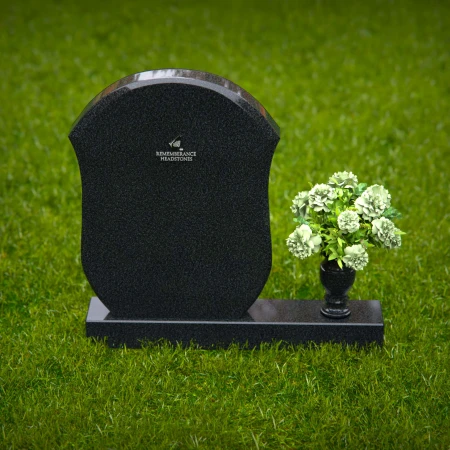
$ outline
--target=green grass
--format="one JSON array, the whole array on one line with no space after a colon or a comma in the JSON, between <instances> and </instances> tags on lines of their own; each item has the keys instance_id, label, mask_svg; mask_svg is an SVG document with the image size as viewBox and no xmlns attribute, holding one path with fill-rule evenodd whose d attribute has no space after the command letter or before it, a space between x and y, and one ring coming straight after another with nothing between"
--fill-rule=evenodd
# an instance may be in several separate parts
<instances>
[{"instance_id":1,"label":"green grass","mask_svg":"<svg viewBox=\"0 0 450 450\"><path fill-rule=\"evenodd\" d=\"M0 449L260 448L362 448L450 449L449 209L450 137L450 7L446 1L276 1L175 1L107 2L103 7L84 0L71 4L31 2L2 2L0 17L0 219ZM352 170L362 181L384 184L393 195L393 204L405 214L398 226L407 233L400 251L372 251L368 268L359 274L350 295L357 299L381 299L386 326L384 347L359 350L328 344L317 347L278 348L277 343L252 351L235 348L211 351L156 344L142 350L113 350L85 339L84 320L91 292L80 265L81 186L76 158L67 137L72 123L91 98L110 83L130 73L165 67L187 67L216 73L235 81L262 102L282 128L282 139L276 151L270 177L270 199L274 262L272 273L261 296L267 298L321 298L323 294L318 278L319 257L295 262L283 242L294 226L289 208L293 195L339 170Z\"/></svg>"}]
</instances>

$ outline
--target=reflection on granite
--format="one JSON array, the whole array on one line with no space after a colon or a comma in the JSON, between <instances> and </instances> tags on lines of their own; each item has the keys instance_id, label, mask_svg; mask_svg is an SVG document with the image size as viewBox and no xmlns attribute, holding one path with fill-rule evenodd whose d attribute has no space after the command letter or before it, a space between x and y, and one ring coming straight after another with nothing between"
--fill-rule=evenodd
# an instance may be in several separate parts
<instances>
[{"instance_id":1,"label":"reflection on granite","mask_svg":"<svg viewBox=\"0 0 450 450\"><path fill-rule=\"evenodd\" d=\"M298 308L298 304L294 301L284 300L257 300L250 308L248 312L253 319L257 322L297 322L302 320L301 312Z\"/></svg>"},{"instance_id":2,"label":"reflection on granite","mask_svg":"<svg viewBox=\"0 0 450 450\"><path fill-rule=\"evenodd\" d=\"M381 308L379 302L374 300L362 300L364 301L350 300L348 306L352 312L350 316L342 319L329 319L320 314L320 309L325 302L317 300L265 300L259 299L249 308L248 312L255 322L297 323L314 323L333 324L337 323L346 324L371 323L375 324L382 322Z\"/></svg>"},{"instance_id":3,"label":"reflection on granite","mask_svg":"<svg viewBox=\"0 0 450 450\"><path fill-rule=\"evenodd\" d=\"M71 127L74 128L83 116L102 99L112 93L122 88L126 87L130 88L133 83L149 82L149 84L156 83L169 83L179 79L204 81L206 85L210 84L213 89L214 86L226 88L224 90L233 92L243 100L241 106L246 109L247 104L267 120L278 135L280 134L280 129L274 120L263 106L252 95L236 84L229 80L214 74L201 71L185 69L159 69L159 70L145 71L127 76L113 83L103 90L91 100Z\"/></svg>"}]
</instances>

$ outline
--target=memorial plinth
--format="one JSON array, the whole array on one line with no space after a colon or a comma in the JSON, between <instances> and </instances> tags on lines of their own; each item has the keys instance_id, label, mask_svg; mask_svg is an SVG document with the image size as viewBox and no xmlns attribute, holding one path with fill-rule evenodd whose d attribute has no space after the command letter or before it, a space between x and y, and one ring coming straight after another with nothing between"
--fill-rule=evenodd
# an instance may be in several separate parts
<instances>
[{"instance_id":1,"label":"memorial plinth","mask_svg":"<svg viewBox=\"0 0 450 450\"><path fill-rule=\"evenodd\" d=\"M300 344L330 342L346 344L356 344L360 346L372 343L383 345L384 327L380 302L375 300L359 301L355 300L348 303L353 312L350 316L342 320L328 319L319 312L325 302L318 300L272 300L258 299L248 311L247 316L239 320L221 321L163 320L119 320L111 318L108 310L97 297L92 297L86 321L87 336L100 339L107 338L109 347L119 347L124 345L130 348L138 348L147 341L156 341L163 339L175 344L188 345L192 342L204 348L226 347L234 343L250 348L258 347L263 342L269 343L281 340L285 343Z\"/></svg>"}]
</instances>

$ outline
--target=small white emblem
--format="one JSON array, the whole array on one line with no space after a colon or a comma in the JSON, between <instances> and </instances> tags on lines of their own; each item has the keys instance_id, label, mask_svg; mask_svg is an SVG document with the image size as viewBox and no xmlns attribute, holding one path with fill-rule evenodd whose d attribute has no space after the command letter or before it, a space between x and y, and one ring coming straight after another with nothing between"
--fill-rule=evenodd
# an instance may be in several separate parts
<instances>
[{"instance_id":1,"label":"small white emblem","mask_svg":"<svg viewBox=\"0 0 450 450\"><path fill-rule=\"evenodd\" d=\"M179 148L181 152L184 149L180 148L181 144L181 139L182 135L179 135L169 143L170 147L175 148Z\"/></svg>"}]
</instances>

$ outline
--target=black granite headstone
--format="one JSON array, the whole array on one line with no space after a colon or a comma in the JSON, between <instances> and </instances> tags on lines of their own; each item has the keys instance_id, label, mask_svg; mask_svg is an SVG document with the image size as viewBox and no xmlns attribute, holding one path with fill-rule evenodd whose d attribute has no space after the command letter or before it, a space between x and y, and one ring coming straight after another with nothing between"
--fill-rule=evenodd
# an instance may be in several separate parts
<instances>
[{"instance_id":1,"label":"black granite headstone","mask_svg":"<svg viewBox=\"0 0 450 450\"><path fill-rule=\"evenodd\" d=\"M230 81L205 72L171 69L139 73L120 80L107 88L91 101L74 124L69 137L77 154L82 182L82 264L86 275L97 297L92 297L86 321L87 337L108 337L109 346L139 347L142 341L163 339L188 344L193 340L205 347L227 345L233 342L246 343L253 347L276 339L296 343L329 341L364 344L371 342L382 344L384 327L379 301L352 302L352 316L338 321L320 315L321 301L257 299L271 271L271 244L268 201L268 180L273 153L279 140L279 128L267 112L252 96Z\"/></svg>"},{"instance_id":2,"label":"black granite headstone","mask_svg":"<svg viewBox=\"0 0 450 450\"><path fill-rule=\"evenodd\" d=\"M146 72L127 77L106 88L86 108L74 124L69 137L75 149L80 168L82 184L82 265L91 286L115 319L163 318L168 319L241 319L262 291L271 269L271 244L268 199L268 183L271 160L279 138L279 128L263 107L249 94L232 82L205 72L169 69Z\"/></svg>"}]
</instances>

